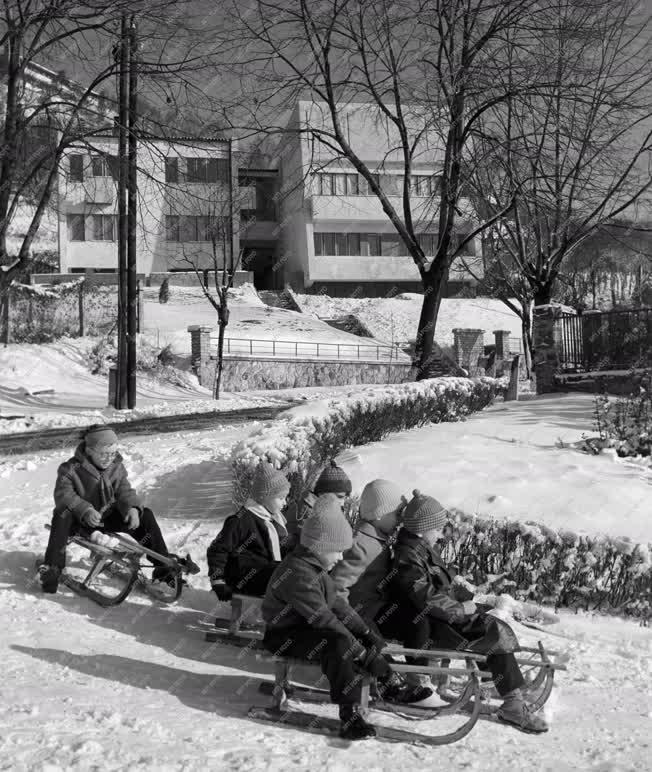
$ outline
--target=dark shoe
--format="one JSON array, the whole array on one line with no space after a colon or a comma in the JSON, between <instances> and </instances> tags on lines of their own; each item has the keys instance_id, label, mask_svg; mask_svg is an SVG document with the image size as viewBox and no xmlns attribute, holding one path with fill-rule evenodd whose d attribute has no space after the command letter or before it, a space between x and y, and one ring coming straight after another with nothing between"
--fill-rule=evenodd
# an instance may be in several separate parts
<instances>
[{"instance_id":1,"label":"dark shoe","mask_svg":"<svg viewBox=\"0 0 652 772\"><path fill-rule=\"evenodd\" d=\"M51 566L43 563L39 568L39 577L43 593L55 594L57 592L59 580L61 573L61 569L56 566Z\"/></svg>"},{"instance_id":2,"label":"dark shoe","mask_svg":"<svg viewBox=\"0 0 652 772\"><path fill-rule=\"evenodd\" d=\"M152 582L162 582L174 589L176 585L177 577L177 572L173 569L163 566L158 566L154 568L152 575ZM179 576L179 580L183 586L187 586L187 582Z\"/></svg>"},{"instance_id":3,"label":"dark shoe","mask_svg":"<svg viewBox=\"0 0 652 772\"><path fill-rule=\"evenodd\" d=\"M374 727L366 721L361 714L361 710L359 705L340 705L339 713L340 717L340 730L339 734L341 738L350 741L362 740L376 737L376 731Z\"/></svg>"},{"instance_id":4,"label":"dark shoe","mask_svg":"<svg viewBox=\"0 0 652 772\"><path fill-rule=\"evenodd\" d=\"M433 696L434 690L430 688L419 685L411 685L405 682L398 673L392 673L389 679L383 684L378 683L378 692L382 699L390 703L401 704L405 705L424 702Z\"/></svg>"}]
</instances>

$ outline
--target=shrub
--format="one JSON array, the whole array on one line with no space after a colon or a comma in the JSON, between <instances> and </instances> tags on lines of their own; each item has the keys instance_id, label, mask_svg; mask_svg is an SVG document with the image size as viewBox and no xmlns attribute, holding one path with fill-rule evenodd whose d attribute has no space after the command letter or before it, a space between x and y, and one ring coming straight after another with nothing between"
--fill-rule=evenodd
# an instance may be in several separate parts
<instances>
[{"instance_id":1,"label":"shrub","mask_svg":"<svg viewBox=\"0 0 652 772\"><path fill-rule=\"evenodd\" d=\"M643 379L639 394L614 399L604 395L596 396L594 406L594 423L603 446L614 447L619 456L647 456L651 455L652 437L652 393L650 389L650 376L646 373Z\"/></svg>"}]
</instances>

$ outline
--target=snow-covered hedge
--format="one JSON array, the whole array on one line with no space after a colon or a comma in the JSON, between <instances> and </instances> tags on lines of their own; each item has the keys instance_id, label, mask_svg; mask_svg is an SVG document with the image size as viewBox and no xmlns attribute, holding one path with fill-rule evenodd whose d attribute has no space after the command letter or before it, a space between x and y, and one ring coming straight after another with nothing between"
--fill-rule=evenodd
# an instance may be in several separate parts
<instances>
[{"instance_id":1,"label":"snow-covered hedge","mask_svg":"<svg viewBox=\"0 0 652 772\"><path fill-rule=\"evenodd\" d=\"M359 391L351 397L317 403L313 402L288 411L278 420L262 427L234 447L232 457L235 481L233 498L238 504L246 499L255 467L262 458L287 473L292 485L291 500L297 502L310 486L315 476L327 460L346 448L379 440L390 433L441 421L455 421L490 404L496 395L504 389L505 383L501 380L481 377L476 379L458 378L438 378Z\"/></svg>"},{"instance_id":2,"label":"snow-covered hedge","mask_svg":"<svg viewBox=\"0 0 652 772\"><path fill-rule=\"evenodd\" d=\"M652 614L652 578L651 545L632 543L629 539L579 535L569 530L555 530L538 523L489 520L454 512L455 531L443 551L445 559L456 566L462 575L477 585L492 585L520 598L542 603L583 608L590 610L617 611L647 618Z\"/></svg>"}]
</instances>

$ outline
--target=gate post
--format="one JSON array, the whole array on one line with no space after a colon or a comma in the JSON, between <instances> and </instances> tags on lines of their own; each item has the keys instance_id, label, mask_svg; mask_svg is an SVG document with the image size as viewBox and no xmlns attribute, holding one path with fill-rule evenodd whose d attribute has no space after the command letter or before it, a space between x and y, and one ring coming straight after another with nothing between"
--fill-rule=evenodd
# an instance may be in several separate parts
<instances>
[{"instance_id":1,"label":"gate post","mask_svg":"<svg viewBox=\"0 0 652 772\"><path fill-rule=\"evenodd\" d=\"M533 310L533 364L535 373L536 389L537 394L551 393L556 391L554 377L560 368L559 345L559 335L556 329L558 320L562 317L562 306L551 304L539 306L535 306Z\"/></svg>"}]
</instances>

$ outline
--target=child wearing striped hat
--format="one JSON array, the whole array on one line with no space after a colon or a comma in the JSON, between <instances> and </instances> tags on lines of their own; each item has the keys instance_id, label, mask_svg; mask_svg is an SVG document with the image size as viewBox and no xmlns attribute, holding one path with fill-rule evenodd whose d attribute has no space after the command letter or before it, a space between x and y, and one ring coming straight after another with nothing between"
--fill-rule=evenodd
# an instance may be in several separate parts
<instances>
[{"instance_id":1,"label":"child wearing striped hat","mask_svg":"<svg viewBox=\"0 0 652 772\"><path fill-rule=\"evenodd\" d=\"M514 656L519 644L511 629L501 621L484 613L488 609L476 606L470 593L460 586L452 585L453 573L443 561L437 544L443 540L450 513L436 500L415 490L403 514L403 525L396 542L390 593L394 601L394 609L384 620L383 633L388 636L387 628L391 628L396 638L409 648L421 649L430 648L467 649L487 655L487 664L503 703L497 714L499 719L529 733L547 732L547 725L543 719L531 712L523 697L524 680ZM428 664L427 658L416 658L414 664Z\"/></svg>"},{"instance_id":2,"label":"child wearing striped hat","mask_svg":"<svg viewBox=\"0 0 652 772\"><path fill-rule=\"evenodd\" d=\"M336 495L343 513L347 498L352 494L352 483L345 471L332 459L322 470L314 486L313 490L305 495L299 506L292 514L288 514L289 525L291 529L298 532L303 522L310 514L318 498L327 494Z\"/></svg>"},{"instance_id":3,"label":"child wearing striped hat","mask_svg":"<svg viewBox=\"0 0 652 772\"><path fill-rule=\"evenodd\" d=\"M226 519L221 530L209 546L207 552L208 571L212 587L220 600L229 600L234 592L263 597L270 577L293 544L283 512L290 490L290 484L284 474L265 461L261 461L256 468L249 497L238 512Z\"/></svg>"}]
</instances>

